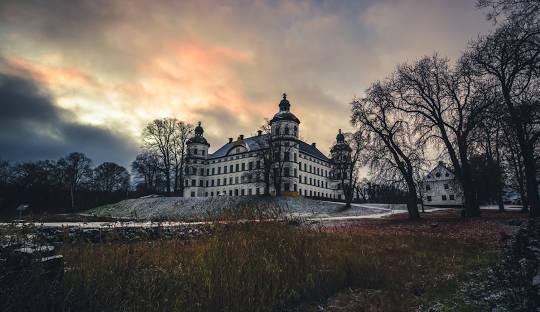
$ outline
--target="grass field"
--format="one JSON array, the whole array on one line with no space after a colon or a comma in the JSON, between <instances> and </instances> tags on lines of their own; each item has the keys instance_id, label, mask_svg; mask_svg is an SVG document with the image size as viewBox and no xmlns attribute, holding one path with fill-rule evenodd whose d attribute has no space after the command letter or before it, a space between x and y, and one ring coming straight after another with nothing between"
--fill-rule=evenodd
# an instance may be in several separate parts
<instances>
[{"instance_id":1,"label":"grass field","mask_svg":"<svg viewBox=\"0 0 540 312\"><path fill-rule=\"evenodd\" d=\"M229 225L217 228L211 237L192 241L166 240L131 243L82 244L65 244L61 251L64 256L66 269L64 280L64 311L275 311L294 310L313 311L329 297L354 288L357 311L413 311L420 305L443 300L454 294L460 283L471 277L468 273L485 270L498 261L499 252L498 233L501 220L462 221L451 213L440 214L416 223L397 218L390 220L377 220L323 227L318 226L300 227L277 223ZM18 307L38 311L41 303L32 301L32 295ZM27 286L28 290L46 291L46 287Z\"/></svg>"}]
</instances>

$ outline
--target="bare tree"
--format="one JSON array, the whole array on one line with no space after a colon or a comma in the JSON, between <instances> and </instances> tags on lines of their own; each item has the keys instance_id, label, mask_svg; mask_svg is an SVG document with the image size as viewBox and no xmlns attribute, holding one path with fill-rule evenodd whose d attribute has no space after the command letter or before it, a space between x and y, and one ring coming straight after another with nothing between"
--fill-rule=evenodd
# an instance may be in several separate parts
<instances>
[{"instance_id":1,"label":"bare tree","mask_svg":"<svg viewBox=\"0 0 540 312\"><path fill-rule=\"evenodd\" d=\"M131 166L136 178L143 181L138 185L142 185L145 191L149 191L154 192L160 190L159 186L162 179L161 171L159 162L159 158L153 153L148 151L144 151L143 153L139 154L133 162Z\"/></svg>"},{"instance_id":2,"label":"bare tree","mask_svg":"<svg viewBox=\"0 0 540 312\"><path fill-rule=\"evenodd\" d=\"M407 189L407 207L410 219L416 219L420 218L417 205L418 201L414 171L414 167L423 157L423 142L414 132L414 126L395 109L396 103L391 91L392 87L388 82L376 82L366 92L366 97L362 99L355 99L352 103L352 123L365 133L365 144L366 160L369 164L372 171L377 170L387 178L396 182L403 182Z\"/></svg>"},{"instance_id":3,"label":"bare tree","mask_svg":"<svg viewBox=\"0 0 540 312\"><path fill-rule=\"evenodd\" d=\"M86 180L89 180L92 174L91 165L91 160L82 153L77 152L73 152L58 161L58 165L62 173L64 185L68 188L71 200L71 210L74 211L75 207L75 193L80 184Z\"/></svg>"},{"instance_id":4,"label":"bare tree","mask_svg":"<svg viewBox=\"0 0 540 312\"><path fill-rule=\"evenodd\" d=\"M159 158L162 166L162 170L166 180L166 191L169 195L171 192L171 174L175 151L175 142L177 134L177 120L173 118L164 118L162 119L157 119L149 123L144 129L142 135L144 148L149 150L156 154Z\"/></svg>"},{"instance_id":5,"label":"bare tree","mask_svg":"<svg viewBox=\"0 0 540 312\"><path fill-rule=\"evenodd\" d=\"M493 104L495 99L491 86L487 82L476 77L464 58L455 70L448 69L448 60L435 55L431 57L424 57L412 65L406 64L399 66L393 78L394 82L395 93L399 100L394 102L397 109L403 112L415 121L416 130L435 143L442 143L452 163L456 177L463 186L465 202L465 216L479 216L480 212L476 199L469 159L471 139L472 134L487 108Z\"/></svg>"},{"instance_id":6,"label":"bare tree","mask_svg":"<svg viewBox=\"0 0 540 312\"><path fill-rule=\"evenodd\" d=\"M187 140L192 136L194 129L193 125L186 123L182 121L177 121L175 133L173 137L172 144L172 163L174 178L174 192L183 196L184 184L183 182L185 170L184 169L186 161L187 153Z\"/></svg>"},{"instance_id":7,"label":"bare tree","mask_svg":"<svg viewBox=\"0 0 540 312\"><path fill-rule=\"evenodd\" d=\"M130 176L127 170L123 167L115 163L111 162L104 162L95 168L93 177L94 185L95 189L99 191L112 192L122 190L126 191L129 187Z\"/></svg>"},{"instance_id":8,"label":"bare tree","mask_svg":"<svg viewBox=\"0 0 540 312\"><path fill-rule=\"evenodd\" d=\"M540 199L538 190L537 169L535 158L535 147L538 143L540 136L540 104L539 100L540 80L539 70L540 60L540 28L537 15L531 20L509 20L501 25L491 34L472 43L466 56L472 60L480 73L493 78L496 82L509 118L510 123L516 136L522 158L525 171L527 199L530 207L530 215L534 217L540 216ZM529 13L524 12L522 17Z\"/></svg>"}]
</instances>

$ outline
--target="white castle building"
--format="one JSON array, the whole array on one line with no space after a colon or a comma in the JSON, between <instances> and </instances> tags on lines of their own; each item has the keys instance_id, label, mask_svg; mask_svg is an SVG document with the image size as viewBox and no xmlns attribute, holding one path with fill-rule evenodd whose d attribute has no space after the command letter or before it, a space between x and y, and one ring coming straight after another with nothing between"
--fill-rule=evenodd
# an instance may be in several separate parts
<instances>
[{"instance_id":1,"label":"white castle building","mask_svg":"<svg viewBox=\"0 0 540 312\"><path fill-rule=\"evenodd\" d=\"M228 142L211 154L208 152L210 145L204 137L204 130L200 123L195 129L195 135L187 141L188 151L188 157L186 166L184 196L191 197L259 195L267 192L273 194L306 196L338 199L342 199L342 192L339 188L339 181L333 178L331 162L317 147L315 143L308 144L299 139L299 130L300 121L290 110L290 104L284 93L283 98L279 104L279 110L270 121L270 133L263 133L260 129L256 136L249 137L239 136L235 141L230 137ZM337 137L337 142L343 144L343 136L340 131Z\"/></svg>"}]
</instances>

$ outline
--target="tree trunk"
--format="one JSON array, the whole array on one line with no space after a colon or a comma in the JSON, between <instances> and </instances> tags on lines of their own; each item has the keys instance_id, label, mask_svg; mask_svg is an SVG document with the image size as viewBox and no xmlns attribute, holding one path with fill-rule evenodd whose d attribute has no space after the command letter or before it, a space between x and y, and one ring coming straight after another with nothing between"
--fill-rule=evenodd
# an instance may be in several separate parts
<instances>
[{"instance_id":1,"label":"tree trunk","mask_svg":"<svg viewBox=\"0 0 540 312\"><path fill-rule=\"evenodd\" d=\"M74 186L72 185L71 184L70 189L71 206L71 212L74 212L75 207L74 194Z\"/></svg>"},{"instance_id":2,"label":"tree trunk","mask_svg":"<svg viewBox=\"0 0 540 312\"><path fill-rule=\"evenodd\" d=\"M417 203L418 205L418 199L416 189L416 187L414 183L414 179L411 177L407 177L409 178L406 178L408 190L407 203L407 209L409 214L409 218L412 220L416 220L420 219L420 212L419 214Z\"/></svg>"},{"instance_id":3,"label":"tree trunk","mask_svg":"<svg viewBox=\"0 0 540 312\"><path fill-rule=\"evenodd\" d=\"M473 185L470 164L469 166L468 160L464 159L464 157L460 157L462 158L460 181L462 185L463 189L465 203L464 206L464 217L480 217L480 209L477 201L475 189Z\"/></svg>"}]
</instances>

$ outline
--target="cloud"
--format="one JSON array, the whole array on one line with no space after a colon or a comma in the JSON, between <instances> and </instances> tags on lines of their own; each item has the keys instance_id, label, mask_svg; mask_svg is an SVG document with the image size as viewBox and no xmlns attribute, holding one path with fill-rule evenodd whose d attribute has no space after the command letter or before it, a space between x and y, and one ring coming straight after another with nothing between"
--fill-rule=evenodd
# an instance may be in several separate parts
<instances>
[{"instance_id":1,"label":"cloud","mask_svg":"<svg viewBox=\"0 0 540 312\"><path fill-rule=\"evenodd\" d=\"M355 96L361 96L372 81L382 79L400 63L437 51L442 55L454 58L464 49L468 40L492 26L470 0L388 0L300 1L190 0L180 1L158 0L82 0L78 1L0 0L0 37L2 51L12 66L30 76L36 84L47 89L62 131L51 129L48 134L67 131L64 124L84 125L94 129L115 129L114 135L128 142L138 141L141 129L153 118L174 117L192 123L202 121L212 149L217 148L231 136L254 133L265 118L271 118L276 111L282 93L287 92L292 105L291 109L302 121L300 132L307 141L316 141L325 153L334 139L337 129L351 130L349 101Z\"/></svg>"},{"instance_id":2,"label":"cloud","mask_svg":"<svg viewBox=\"0 0 540 312\"><path fill-rule=\"evenodd\" d=\"M131 159L137 149L135 145L111 130L73 122L74 117L72 113L56 106L50 96L46 93L30 78L0 73L0 155L1 159L18 160L55 159L72 151L79 151L85 153L97 163L105 161L114 161L124 165L128 165L127 160Z\"/></svg>"}]
</instances>

